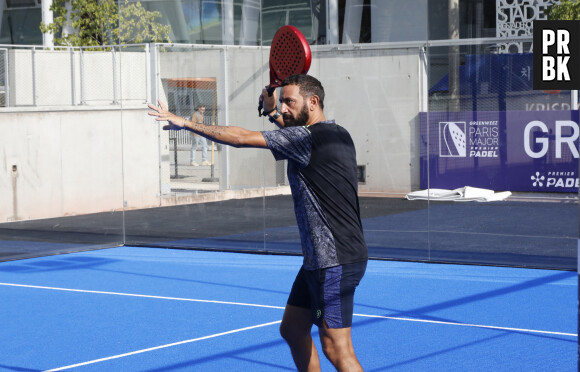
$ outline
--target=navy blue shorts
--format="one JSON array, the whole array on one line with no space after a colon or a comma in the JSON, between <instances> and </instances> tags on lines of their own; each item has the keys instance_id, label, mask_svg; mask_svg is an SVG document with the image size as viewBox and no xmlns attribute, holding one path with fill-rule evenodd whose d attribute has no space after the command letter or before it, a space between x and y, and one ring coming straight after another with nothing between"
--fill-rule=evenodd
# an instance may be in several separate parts
<instances>
[{"instance_id":1,"label":"navy blue shorts","mask_svg":"<svg viewBox=\"0 0 580 372\"><path fill-rule=\"evenodd\" d=\"M366 271L367 261L352 263L329 268L316 270L306 270L302 267L297 275L287 302L290 305L310 309L312 313L312 322L321 328L323 318L329 328L346 328L352 326L354 295L355 290Z\"/></svg>"}]
</instances>

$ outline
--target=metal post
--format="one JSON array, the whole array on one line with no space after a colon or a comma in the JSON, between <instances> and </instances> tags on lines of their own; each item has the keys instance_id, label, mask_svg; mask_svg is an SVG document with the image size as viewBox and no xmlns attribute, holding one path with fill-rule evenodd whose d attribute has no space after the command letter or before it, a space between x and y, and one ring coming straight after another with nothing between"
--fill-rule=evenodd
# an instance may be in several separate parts
<instances>
[{"instance_id":1,"label":"metal post","mask_svg":"<svg viewBox=\"0 0 580 372\"><path fill-rule=\"evenodd\" d=\"M448 46L449 78L449 111L455 112L460 110L460 102L459 98L460 86L459 74L460 58L459 54L461 49L456 45ZM459 0L448 0L448 15L449 19L448 26L448 31L449 39L459 39Z\"/></svg>"},{"instance_id":2,"label":"metal post","mask_svg":"<svg viewBox=\"0 0 580 372\"><path fill-rule=\"evenodd\" d=\"M169 140L170 142L173 141L174 159L175 179L179 178L178 169L178 155L177 142L177 138L170 138Z\"/></svg>"},{"instance_id":3,"label":"metal post","mask_svg":"<svg viewBox=\"0 0 580 372\"><path fill-rule=\"evenodd\" d=\"M13 200L13 216L8 220L15 221L16 221L20 219L18 216L18 167L15 163L13 166L12 164L12 178Z\"/></svg>"},{"instance_id":4,"label":"metal post","mask_svg":"<svg viewBox=\"0 0 580 372\"><path fill-rule=\"evenodd\" d=\"M339 40L338 31L338 4L337 0L326 0L326 44L338 44Z\"/></svg>"},{"instance_id":5,"label":"metal post","mask_svg":"<svg viewBox=\"0 0 580 372\"><path fill-rule=\"evenodd\" d=\"M152 103L151 96L152 98L151 91L151 71L150 50L150 46L149 44L145 44L145 53L146 75L146 103Z\"/></svg>"},{"instance_id":6,"label":"metal post","mask_svg":"<svg viewBox=\"0 0 580 372\"><path fill-rule=\"evenodd\" d=\"M256 6L257 1L253 0L243 0L242 7L242 16L240 30L239 45L255 45L259 43L256 37L258 33L258 29L260 24L260 10L258 6Z\"/></svg>"},{"instance_id":7,"label":"metal post","mask_svg":"<svg viewBox=\"0 0 580 372\"><path fill-rule=\"evenodd\" d=\"M222 10L222 43L225 45L234 45L234 4L233 0L221 0Z\"/></svg>"},{"instance_id":8,"label":"metal post","mask_svg":"<svg viewBox=\"0 0 580 372\"><path fill-rule=\"evenodd\" d=\"M151 99L151 103L157 104L159 97L159 68L158 49L157 44L151 43L149 50L149 65L149 81L150 87L149 94Z\"/></svg>"},{"instance_id":9,"label":"metal post","mask_svg":"<svg viewBox=\"0 0 580 372\"><path fill-rule=\"evenodd\" d=\"M221 72L220 77L222 78L218 81L220 88L218 89L219 95L219 102L221 102L221 111L218 117L221 125L228 125L229 121L229 115L228 111L229 105L228 99L229 95L228 86L228 47L223 45L221 52ZM220 190L226 190L230 189L229 171L228 166L229 150L229 146L222 146L220 159L221 163Z\"/></svg>"},{"instance_id":10,"label":"metal post","mask_svg":"<svg viewBox=\"0 0 580 372\"><path fill-rule=\"evenodd\" d=\"M74 56L74 48L69 49L70 53L70 57L71 73L71 96L72 106L76 105L75 84L76 82L75 77Z\"/></svg>"},{"instance_id":11,"label":"metal post","mask_svg":"<svg viewBox=\"0 0 580 372\"><path fill-rule=\"evenodd\" d=\"M428 112L429 95L428 93L429 89L428 82L428 58L426 50L427 45L420 48L419 53L420 58L419 61L419 73L420 93L421 98L420 101L420 111L424 112Z\"/></svg>"},{"instance_id":12,"label":"metal post","mask_svg":"<svg viewBox=\"0 0 580 372\"><path fill-rule=\"evenodd\" d=\"M32 68L32 79L33 99L33 106L37 106L37 96L36 81L36 77L35 60L36 48L34 48L33 47L31 56Z\"/></svg>"},{"instance_id":13,"label":"metal post","mask_svg":"<svg viewBox=\"0 0 580 372\"><path fill-rule=\"evenodd\" d=\"M213 141L212 140L211 147L211 162L210 177L208 178L204 178L203 177L202 182L219 182L219 178L215 177L214 168L215 168L215 164L214 149L216 145L217 144ZM214 85L213 95L212 110L212 114L211 125L215 125L216 107L216 93L217 85Z\"/></svg>"},{"instance_id":14,"label":"metal post","mask_svg":"<svg viewBox=\"0 0 580 372\"><path fill-rule=\"evenodd\" d=\"M112 47L112 59L113 67L112 65L113 75L113 100L112 104L118 104L119 102L117 88L118 81L117 76L117 60L116 51L115 47Z\"/></svg>"},{"instance_id":15,"label":"metal post","mask_svg":"<svg viewBox=\"0 0 580 372\"><path fill-rule=\"evenodd\" d=\"M81 87L80 92L81 95L80 100L80 104L85 106L86 102L85 89L85 84L84 63L84 50L82 47L80 50L80 89Z\"/></svg>"},{"instance_id":16,"label":"metal post","mask_svg":"<svg viewBox=\"0 0 580 372\"><path fill-rule=\"evenodd\" d=\"M52 0L45 0L41 2L42 22L47 25L53 23L53 13L50 9L52 4ZM54 46L54 35L49 32L43 34L43 46L52 49Z\"/></svg>"}]
</instances>

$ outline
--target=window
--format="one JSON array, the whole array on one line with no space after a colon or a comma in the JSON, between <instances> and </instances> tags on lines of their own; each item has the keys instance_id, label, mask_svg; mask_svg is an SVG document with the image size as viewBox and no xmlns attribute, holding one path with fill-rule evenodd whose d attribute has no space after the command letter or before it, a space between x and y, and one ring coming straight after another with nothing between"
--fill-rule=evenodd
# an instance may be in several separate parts
<instances>
[{"instance_id":1,"label":"window","mask_svg":"<svg viewBox=\"0 0 580 372\"><path fill-rule=\"evenodd\" d=\"M41 5L41 0L6 0L7 9L16 8L21 8L40 7Z\"/></svg>"}]
</instances>

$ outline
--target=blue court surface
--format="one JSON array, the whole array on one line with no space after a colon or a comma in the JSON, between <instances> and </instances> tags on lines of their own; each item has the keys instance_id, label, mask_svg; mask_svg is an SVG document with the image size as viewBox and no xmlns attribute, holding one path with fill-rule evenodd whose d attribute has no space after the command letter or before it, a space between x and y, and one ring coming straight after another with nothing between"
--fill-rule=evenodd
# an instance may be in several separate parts
<instances>
[{"instance_id":1,"label":"blue court surface","mask_svg":"<svg viewBox=\"0 0 580 372\"><path fill-rule=\"evenodd\" d=\"M0 340L0 371L43 371L47 370L108 371L295 371L288 348L279 336L278 329L288 292L301 263L301 257L126 247L115 248L0 263ZM576 272L497 267L471 266L382 261L370 261L366 274L356 294L353 338L358 357L366 371L577 371L577 303L578 281ZM322 371L333 371L332 366L322 357ZM315 329L314 336L320 350Z\"/></svg>"}]
</instances>

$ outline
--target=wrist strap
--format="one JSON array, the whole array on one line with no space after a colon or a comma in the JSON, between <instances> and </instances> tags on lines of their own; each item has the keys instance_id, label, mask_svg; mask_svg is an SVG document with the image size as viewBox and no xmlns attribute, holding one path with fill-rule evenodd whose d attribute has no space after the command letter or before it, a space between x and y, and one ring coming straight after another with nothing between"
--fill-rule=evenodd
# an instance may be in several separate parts
<instances>
[{"instance_id":1,"label":"wrist strap","mask_svg":"<svg viewBox=\"0 0 580 372\"><path fill-rule=\"evenodd\" d=\"M274 115L269 115L273 112L271 112L267 115L269 116L268 119L271 123L276 123L278 118L282 115L281 114L276 108L275 111L276 111Z\"/></svg>"},{"instance_id":2,"label":"wrist strap","mask_svg":"<svg viewBox=\"0 0 580 372\"><path fill-rule=\"evenodd\" d=\"M260 114L260 116L265 116L269 115L273 112L277 110L277 107L274 107L273 109L267 112L266 111L262 111Z\"/></svg>"}]
</instances>

